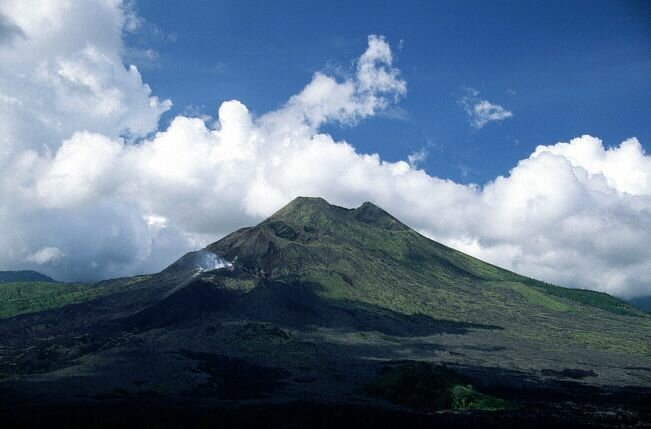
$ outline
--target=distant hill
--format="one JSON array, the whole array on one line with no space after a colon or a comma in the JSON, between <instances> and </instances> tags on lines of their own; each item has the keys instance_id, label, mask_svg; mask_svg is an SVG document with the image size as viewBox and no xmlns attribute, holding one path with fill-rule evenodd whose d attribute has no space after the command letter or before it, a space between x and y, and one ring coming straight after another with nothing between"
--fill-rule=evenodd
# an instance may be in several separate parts
<instances>
[{"instance_id":1,"label":"distant hill","mask_svg":"<svg viewBox=\"0 0 651 429\"><path fill-rule=\"evenodd\" d=\"M57 281L48 276L35 271L29 270L22 270L20 271L0 271L0 283L6 283L29 282L47 282L56 283Z\"/></svg>"},{"instance_id":2,"label":"distant hill","mask_svg":"<svg viewBox=\"0 0 651 429\"><path fill-rule=\"evenodd\" d=\"M645 296L633 298L628 301L630 304L641 310L646 312L651 313L651 295L649 296Z\"/></svg>"}]
</instances>

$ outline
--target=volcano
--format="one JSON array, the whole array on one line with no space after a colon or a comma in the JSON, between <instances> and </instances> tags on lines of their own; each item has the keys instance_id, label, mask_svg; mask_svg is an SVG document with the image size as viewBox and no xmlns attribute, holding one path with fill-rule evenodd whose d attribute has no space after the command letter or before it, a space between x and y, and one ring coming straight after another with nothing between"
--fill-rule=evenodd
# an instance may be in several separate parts
<instances>
[{"instance_id":1,"label":"volcano","mask_svg":"<svg viewBox=\"0 0 651 429\"><path fill-rule=\"evenodd\" d=\"M12 424L30 426L54 420L64 425L93 423L97 419L118 425L122 416L140 424L180 426L217 422L235 426L257 426L262 418L269 425L311 426L367 423L377 426L404 424L428 426L432 424L501 426L514 423L536 426L633 424L648 421L651 386L651 316L607 294L550 285L497 267L426 238L371 202L354 209L333 206L323 199L299 197L260 224L236 231L198 252L187 254L158 274L111 280L89 285L51 284L61 292L56 299L17 311L6 310L0 324L0 388L3 414ZM29 288L24 285L20 296L28 296Z\"/></svg>"}]
</instances>

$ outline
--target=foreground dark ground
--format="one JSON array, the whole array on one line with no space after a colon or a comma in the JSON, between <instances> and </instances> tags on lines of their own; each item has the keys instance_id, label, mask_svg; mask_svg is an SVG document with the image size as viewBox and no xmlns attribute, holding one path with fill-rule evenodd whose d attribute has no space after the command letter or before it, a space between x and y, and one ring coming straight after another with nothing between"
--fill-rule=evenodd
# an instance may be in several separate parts
<instances>
[{"instance_id":1,"label":"foreground dark ground","mask_svg":"<svg viewBox=\"0 0 651 429\"><path fill-rule=\"evenodd\" d=\"M322 199L298 199L256 227L242 229L196 253L188 254L159 274L113 280L91 285L33 283L0 285L0 396L3 427L199 427L203 426L238 427L435 427L651 427L651 317L608 295L553 286L508 272L426 239L371 203L352 210L331 206Z\"/></svg>"},{"instance_id":2,"label":"foreground dark ground","mask_svg":"<svg viewBox=\"0 0 651 429\"><path fill-rule=\"evenodd\" d=\"M295 401L279 404L225 404L202 406L190 401L170 402L148 398L106 399L88 402L82 401L71 404L53 402L40 405L30 402L21 405L12 400L3 403L0 413L4 427L32 428L37 427L62 428L82 427L103 428L126 427L153 427L168 428L191 427L236 427L251 428L268 427L289 428L300 427L321 428L344 427L413 427L417 428L446 427L459 428L476 427L493 428L516 427L540 428L563 427L587 428L606 427L618 428L651 427L651 410L648 402L649 392L622 392L613 395L567 398L562 402L555 398L530 396L522 402L517 410L487 411L455 411L419 412L395 407L363 404L319 403ZM516 392L520 398L523 392ZM561 393L569 394L570 390Z\"/></svg>"}]
</instances>

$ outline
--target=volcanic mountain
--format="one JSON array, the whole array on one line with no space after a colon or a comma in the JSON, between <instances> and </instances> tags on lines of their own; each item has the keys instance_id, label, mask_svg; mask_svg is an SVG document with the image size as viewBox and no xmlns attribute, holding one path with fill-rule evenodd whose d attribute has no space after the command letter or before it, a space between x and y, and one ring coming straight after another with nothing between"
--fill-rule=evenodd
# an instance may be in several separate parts
<instances>
[{"instance_id":1,"label":"volcanic mountain","mask_svg":"<svg viewBox=\"0 0 651 429\"><path fill-rule=\"evenodd\" d=\"M298 198L255 227L242 228L199 251L187 254L158 274L112 280L90 285L52 284L66 298L18 311L4 311L0 326L0 383L7 410L42 405L98 407L147 403L159 410L182 404L170 421L186 412L209 420L217 408L226 422L255 425L253 419L292 415L296 424L313 424L315 415L334 425L353 415L381 423L409 421L428 425L434 420L448 424L475 419L482 422L487 412L495 426L516 418L528 424L553 425L575 421L605 423L649 418L645 400L651 389L651 316L607 294L550 285L498 268L426 238L370 202L352 210L335 206L319 198ZM598 417L589 412L597 406L603 411ZM27 285L19 295L30 300ZM442 410L465 410L444 414L430 414Z\"/></svg>"}]
</instances>

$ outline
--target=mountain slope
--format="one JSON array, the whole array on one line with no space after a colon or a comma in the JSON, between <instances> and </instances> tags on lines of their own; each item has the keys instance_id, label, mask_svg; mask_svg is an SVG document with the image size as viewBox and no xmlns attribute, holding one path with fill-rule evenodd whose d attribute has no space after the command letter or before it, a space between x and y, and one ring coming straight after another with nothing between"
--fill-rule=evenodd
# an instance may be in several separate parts
<instances>
[{"instance_id":1,"label":"mountain slope","mask_svg":"<svg viewBox=\"0 0 651 429\"><path fill-rule=\"evenodd\" d=\"M191 400L202 406L243 401L301 401L383 405L382 400L396 401L397 406L448 406L472 408L482 403L507 407L511 400L532 414L583 413L592 406L621 407L618 401L632 401L651 389L651 316L605 294L549 285L493 266L428 239L369 202L355 209L336 207L319 198L298 198L260 224L239 230L197 252L187 254L157 275L104 282L86 287L98 293L76 303L0 321L0 336L8 339L0 348L0 391L12 392L10 397L47 397L52 391L72 402L106 396L130 400L155 397L163 401ZM434 389L421 381L441 377L447 381ZM403 392L422 392L405 400Z\"/></svg>"},{"instance_id":2,"label":"mountain slope","mask_svg":"<svg viewBox=\"0 0 651 429\"><path fill-rule=\"evenodd\" d=\"M594 320L616 320L616 315L646 319L645 315L626 303L602 293L557 287L533 280L496 267L430 240L410 229L381 209L369 203L352 210L332 206L322 199L298 198L256 227L242 229L207 247L211 251L229 260L235 260L238 268L256 278L286 283L313 284L315 293L324 298L339 302L368 304L407 314L418 313L451 320L512 326L515 330L524 323L528 332L534 318L546 319L552 317L568 324L567 329L583 334L587 331L577 330L585 319L584 329L604 339L603 326L594 326ZM612 346L617 347L618 338L611 338Z\"/></svg>"}]
</instances>

